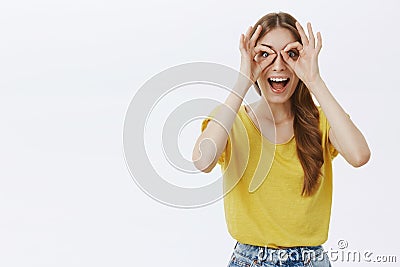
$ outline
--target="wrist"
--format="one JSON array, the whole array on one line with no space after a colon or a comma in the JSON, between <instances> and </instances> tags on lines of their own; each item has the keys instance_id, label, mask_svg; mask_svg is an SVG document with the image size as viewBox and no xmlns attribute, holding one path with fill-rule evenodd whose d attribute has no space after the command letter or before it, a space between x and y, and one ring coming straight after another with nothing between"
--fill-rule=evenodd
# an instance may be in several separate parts
<instances>
[{"instance_id":1,"label":"wrist","mask_svg":"<svg viewBox=\"0 0 400 267\"><path fill-rule=\"evenodd\" d=\"M234 89L235 91L240 90L247 90L251 87L253 83L251 79L242 73L240 73L238 78L237 78L236 82L234 86Z\"/></svg>"},{"instance_id":2,"label":"wrist","mask_svg":"<svg viewBox=\"0 0 400 267\"><path fill-rule=\"evenodd\" d=\"M249 89L252 85L252 82L250 80L246 79L238 79L234 85L233 90L234 91L242 95L246 94Z\"/></svg>"},{"instance_id":3,"label":"wrist","mask_svg":"<svg viewBox=\"0 0 400 267\"><path fill-rule=\"evenodd\" d=\"M313 92L314 92L320 88L324 87L325 84L322 78L318 74L318 77L317 77L311 81L305 82L305 84L310 91Z\"/></svg>"}]
</instances>

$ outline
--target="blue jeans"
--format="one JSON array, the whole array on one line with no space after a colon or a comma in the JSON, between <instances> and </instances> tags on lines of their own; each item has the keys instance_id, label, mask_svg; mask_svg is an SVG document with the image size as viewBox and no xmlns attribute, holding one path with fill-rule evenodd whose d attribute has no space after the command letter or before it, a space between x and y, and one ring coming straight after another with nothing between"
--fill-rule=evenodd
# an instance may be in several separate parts
<instances>
[{"instance_id":1,"label":"blue jeans","mask_svg":"<svg viewBox=\"0 0 400 267\"><path fill-rule=\"evenodd\" d=\"M228 267L274 267L278 266L283 267L331 267L329 259L322 246L311 246L295 247L279 249L275 249L267 247L257 246L237 242L230 260Z\"/></svg>"}]
</instances>

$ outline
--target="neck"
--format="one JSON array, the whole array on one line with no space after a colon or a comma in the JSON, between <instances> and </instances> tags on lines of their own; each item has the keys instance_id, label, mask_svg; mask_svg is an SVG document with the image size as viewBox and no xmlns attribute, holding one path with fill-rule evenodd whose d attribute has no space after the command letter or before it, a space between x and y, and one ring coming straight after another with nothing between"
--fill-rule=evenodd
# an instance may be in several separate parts
<instances>
[{"instance_id":1,"label":"neck","mask_svg":"<svg viewBox=\"0 0 400 267\"><path fill-rule=\"evenodd\" d=\"M291 109L291 105L290 101L287 101L283 103L270 103L265 100L262 97L258 102L256 109L259 111L258 114L263 114L262 116L267 119L273 121L274 121L275 125L278 125L292 120L293 118L293 114Z\"/></svg>"}]
</instances>

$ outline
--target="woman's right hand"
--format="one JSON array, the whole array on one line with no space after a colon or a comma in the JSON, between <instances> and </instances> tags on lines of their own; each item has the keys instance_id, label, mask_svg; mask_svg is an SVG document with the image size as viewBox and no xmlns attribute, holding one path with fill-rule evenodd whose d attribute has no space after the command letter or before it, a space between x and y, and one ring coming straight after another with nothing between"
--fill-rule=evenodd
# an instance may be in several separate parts
<instances>
[{"instance_id":1,"label":"woman's right hand","mask_svg":"<svg viewBox=\"0 0 400 267\"><path fill-rule=\"evenodd\" d=\"M254 27L250 26L245 35L241 33L240 40L240 44L239 48L241 53L241 59L240 72L248 78L253 83L255 83L259 77L261 73L266 67L270 65L276 56L275 52L267 46L261 45L256 46L256 42L262 29L262 25L258 25L253 35L250 36L253 28Z\"/></svg>"}]
</instances>

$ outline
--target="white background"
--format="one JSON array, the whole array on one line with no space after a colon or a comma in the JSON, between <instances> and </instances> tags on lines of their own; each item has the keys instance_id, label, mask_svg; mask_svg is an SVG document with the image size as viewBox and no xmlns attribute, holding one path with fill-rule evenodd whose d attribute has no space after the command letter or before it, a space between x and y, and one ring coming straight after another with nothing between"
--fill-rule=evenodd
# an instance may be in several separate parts
<instances>
[{"instance_id":1,"label":"white background","mask_svg":"<svg viewBox=\"0 0 400 267\"><path fill-rule=\"evenodd\" d=\"M134 182L125 165L122 144L122 132L125 113L134 93L152 76L169 67L184 63L198 61L216 62L238 69L240 57L238 46L239 35L263 15L273 11L287 11L304 24L311 20L316 31L321 31L324 43L320 58L321 73L333 94L366 136L372 152L370 163L358 169L352 167L339 156L334 162L334 198L329 238L324 248L337 249L337 242L342 239L348 242L350 250L371 251L376 255L396 255L400 262L398 225L399 181L398 166L399 64L400 60L399 43L398 1L209 1L163 1L147 0L142 2L93 0L43 1L2 1L0 7L0 266L226 266L233 249L234 241L226 230L222 201L199 209L178 209L162 205L144 194ZM183 141L187 157L200 128L198 120L189 137ZM335 262L333 266L383 266L378 264ZM211 175L220 173L217 167Z\"/></svg>"}]
</instances>

